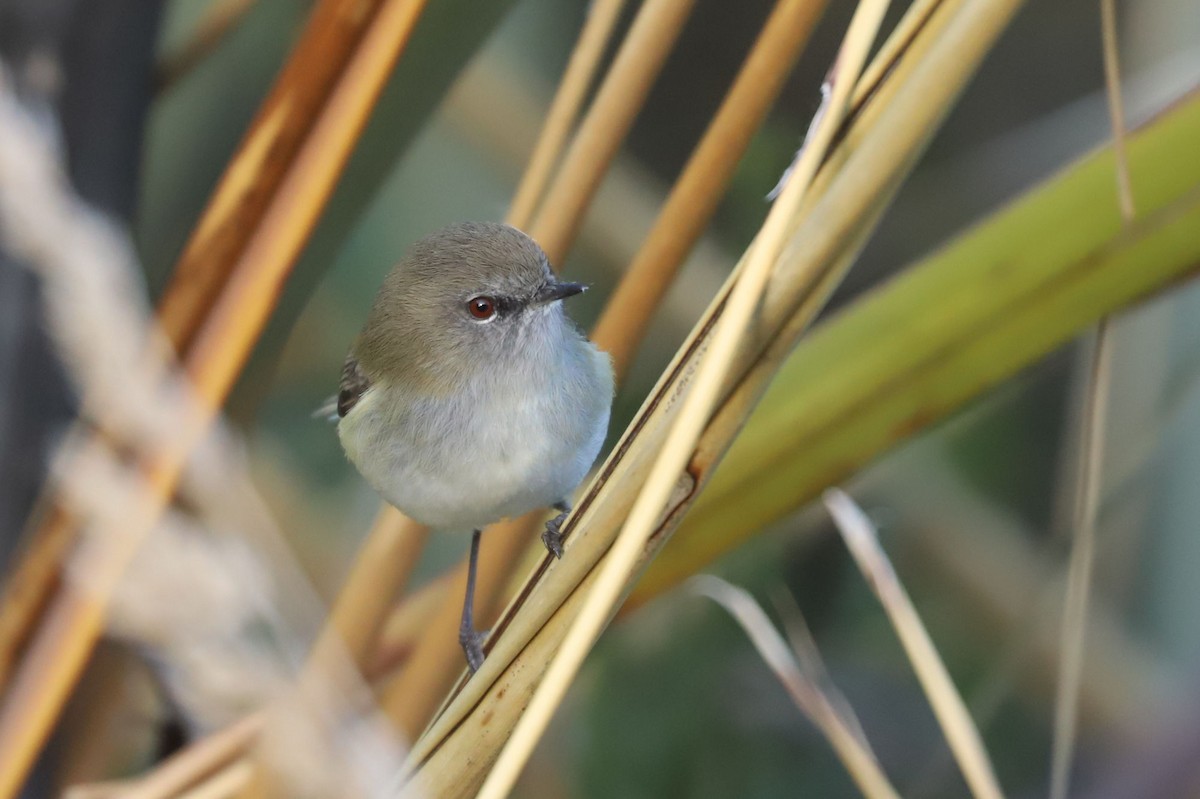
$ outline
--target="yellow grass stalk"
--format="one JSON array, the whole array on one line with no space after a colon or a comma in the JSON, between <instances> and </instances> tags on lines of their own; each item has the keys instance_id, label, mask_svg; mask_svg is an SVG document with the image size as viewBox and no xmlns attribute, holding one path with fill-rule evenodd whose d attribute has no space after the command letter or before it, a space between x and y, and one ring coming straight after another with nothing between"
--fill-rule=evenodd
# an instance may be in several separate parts
<instances>
[{"instance_id":1,"label":"yellow grass stalk","mask_svg":"<svg viewBox=\"0 0 1200 799\"><path fill-rule=\"evenodd\" d=\"M1059 683L1056 699L1051 752L1051 799L1064 799L1068 796L1078 723L1078 708L1084 664L1085 639L1096 550L1096 528L1102 482L1108 402L1111 389L1111 327L1107 316L1099 321L1090 359L1086 397L1080 421L1082 430L1075 509L1074 534L1068 568L1066 595L1062 620ZM1127 227L1133 225L1135 214L1125 137L1124 113L1121 92L1115 3L1111 0L1100 0L1102 43L1108 104L1112 127L1117 198L1123 221Z\"/></svg>"},{"instance_id":2,"label":"yellow grass stalk","mask_svg":"<svg viewBox=\"0 0 1200 799\"><path fill-rule=\"evenodd\" d=\"M747 635L764 661L782 684L794 703L810 720L828 741L863 795L869 799L899 799L899 794L891 784L866 740L857 721L845 715L838 702L828 696L819 683L803 668L760 606L748 592L709 574L692 578L691 584L697 592L709 597L726 609Z\"/></svg>"},{"instance_id":3,"label":"yellow grass stalk","mask_svg":"<svg viewBox=\"0 0 1200 799\"><path fill-rule=\"evenodd\" d=\"M181 354L187 352L192 342L267 214L270 204L289 174L295 174L295 163L321 115L325 114L339 80L384 4L384 0L323 0L316 5L296 45L219 182L183 250L164 293L160 313L163 329Z\"/></svg>"},{"instance_id":4,"label":"yellow grass stalk","mask_svg":"<svg viewBox=\"0 0 1200 799\"><path fill-rule=\"evenodd\" d=\"M594 566L608 550L624 520L635 492L641 488L698 362L724 306L724 291L710 308L578 505L569 527L570 552L562 561L542 565L502 619L506 632L493 640L493 649L479 672L467 682L414 746L408 772L423 788L438 796L472 795L555 651L600 571ZM745 349L747 362L795 311L806 293L796 275L810 274L811 264L839 265L857 242L879 203L892 192L984 54L1020 5L1019 0L974 0L929 45L924 57L894 96L875 129L865 137L789 241L760 309L754 345ZM689 470L677 476L669 506L640 555L643 561L657 551L694 498L696 488L709 477L707 469ZM761 391L768 374L753 375L756 385L737 389Z\"/></svg>"},{"instance_id":5,"label":"yellow grass stalk","mask_svg":"<svg viewBox=\"0 0 1200 799\"><path fill-rule=\"evenodd\" d=\"M480 790L480 799L501 799L508 794L587 655L614 610L637 565L639 557L676 484L717 401L727 374L733 369L740 342L786 240L787 231L818 166L843 119L854 86L876 36L888 4L887 0L863 0L858 6L838 58L839 80L834 83L832 95L783 190L751 249L743 273L735 285L728 304L677 419L624 526L613 545L588 598L541 681Z\"/></svg>"},{"instance_id":6,"label":"yellow grass stalk","mask_svg":"<svg viewBox=\"0 0 1200 799\"><path fill-rule=\"evenodd\" d=\"M247 760L236 761L230 768L222 771L203 783L179 795L177 799L225 799L235 795L247 785L253 777L253 765Z\"/></svg>"},{"instance_id":7,"label":"yellow grass stalk","mask_svg":"<svg viewBox=\"0 0 1200 799\"><path fill-rule=\"evenodd\" d=\"M588 15L546 116L546 120L515 194L507 216L508 223L519 228L528 227L578 115L626 0L597 0L589 5Z\"/></svg>"},{"instance_id":8,"label":"yellow grass stalk","mask_svg":"<svg viewBox=\"0 0 1200 799\"><path fill-rule=\"evenodd\" d=\"M67 583L53 602L16 675L0 717L0 798L15 795L103 628L105 608L116 583L169 500L188 452L199 440L244 363L274 304L280 287L320 213L369 114L424 5L424 0L388 0L378 13L264 213L260 224L236 261L227 284L199 330L185 361L197 401L169 447L147 459L145 468L146 496L121 527L103 533L104 550L94 547L85 554L88 589Z\"/></svg>"},{"instance_id":9,"label":"yellow grass stalk","mask_svg":"<svg viewBox=\"0 0 1200 799\"><path fill-rule=\"evenodd\" d=\"M620 384L658 306L690 250L705 229L750 140L763 121L826 4L826 0L785 0L777 3L734 82L676 183L657 219L599 319L592 335L598 346L611 354Z\"/></svg>"},{"instance_id":10,"label":"yellow grass stalk","mask_svg":"<svg viewBox=\"0 0 1200 799\"><path fill-rule=\"evenodd\" d=\"M614 60L607 76L579 128L564 159L563 165L549 188L536 216L527 232L541 245L552 263L561 264L581 224L585 210L650 89L693 6L695 0L644 0Z\"/></svg>"},{"instance_id":11,"label":"yellow grass stalk","mask_svg":"<svg viewBox=\"0 0 1200 799\"><path fill-rule=\"evenodd\" d=\"M1002 799L1002 793L980 736L926 629L881 546L871 522L849 496L837 489L830 489L825 493L824 502L866 581L886 611L923 688L950 747L974 796L983 799Z\"/></svg>"},{"instance_id":12,"label":"yellow grass stalk","mask_svg":"<svg viewBox=\"0 0 1200 799\"><path fill-rule=\"evenodd\" d=\"M185 792L196 786L210 774L215 773L227 764L238 759L261 730L262 714L255 714L219 732L206 737L176 754L157 769L139 780L129 789L121 794L122 799L167 799Z\"/></svg>"}]
</instances>

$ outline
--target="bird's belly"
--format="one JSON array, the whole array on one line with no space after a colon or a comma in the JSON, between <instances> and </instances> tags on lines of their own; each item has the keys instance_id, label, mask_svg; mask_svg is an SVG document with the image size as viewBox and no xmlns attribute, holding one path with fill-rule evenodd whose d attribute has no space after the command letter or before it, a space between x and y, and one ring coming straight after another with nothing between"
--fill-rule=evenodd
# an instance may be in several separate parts
<instances>
[{"instance_id":1,"label":"bird's belly","mask_svg":"<svg viewBox=\"0 0 1200 799\"><path fill-rule=\"evenodd\" d=\"M474 403L469 413L460 406L435 403L407 412L404 419L372 411L369 394L361 400L369 404L344 418L338 429L348 454L371 484L391 503L415 520L439 529L471 529L550 505L569 496L587 472L598 451L603 432L594 444L557 434L538 405L525 401ZM374 457L360 457L363 449L370 449Z\"/></svg>"}]
</instances>

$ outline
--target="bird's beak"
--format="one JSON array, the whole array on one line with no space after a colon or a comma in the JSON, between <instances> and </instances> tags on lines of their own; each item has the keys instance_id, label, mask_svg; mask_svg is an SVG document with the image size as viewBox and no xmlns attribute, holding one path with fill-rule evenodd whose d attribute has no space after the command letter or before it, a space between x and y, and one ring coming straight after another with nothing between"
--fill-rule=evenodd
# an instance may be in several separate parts
<instances>
[{"instance_id":1,"label":"bird's beak","mask_svg":"<svg viewBox=\"0 0 1200 799\"><path fill-rule=\"evenodd\" d=\"M539 304L544 304L561 300L580 293L587 289L586 284L566 282L555 282L547 285L539 291L534 300Z\"/></svg>"}]
</instances>

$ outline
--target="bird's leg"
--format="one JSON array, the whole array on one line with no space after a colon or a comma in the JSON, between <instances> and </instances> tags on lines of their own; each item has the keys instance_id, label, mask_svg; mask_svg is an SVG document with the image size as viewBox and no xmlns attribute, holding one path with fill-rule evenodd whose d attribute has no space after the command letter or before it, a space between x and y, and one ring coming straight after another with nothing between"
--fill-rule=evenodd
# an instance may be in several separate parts
<instances>
[{"instance_id":1,"label":"bird's leg","mask_svg":"<svg viewBox=\"0 0 1200 799\"><path fill-rule=\"evenodd\" d=\"M563 553L563 535L561 526L571 512L571 506L565 499L558 502L554 503L552 507L561 512L552 519L547 521L542 536L542 540L547 550L561 560Z\"/></svg>"},{"instance_id":2,"label":"bird's leg","mask_svg":"<svg viewBox=\"0 0 1200 799\"><path fill-rule=\"evenodd\" d=\"M482 666L484 659L482 644L487 636L487 631L475 631L473 619L473 608L478 558L482 530L476 529L473 533L470 547L466 593L462 614L459 635L459 641L467 660L470 669L473 674Z\"/></svg>"}]
</instances>

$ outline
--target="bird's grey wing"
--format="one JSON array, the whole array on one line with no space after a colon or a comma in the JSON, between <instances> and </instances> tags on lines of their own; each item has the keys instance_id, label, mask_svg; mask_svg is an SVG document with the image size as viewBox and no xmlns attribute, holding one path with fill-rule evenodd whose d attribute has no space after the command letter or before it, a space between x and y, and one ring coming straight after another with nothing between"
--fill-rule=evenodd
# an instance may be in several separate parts
<instances>
[{"instance_id":1,"label":"bird's grey wing","mask_svg":"<svg viewBox=\"0 0 1200 799\"><path fill-rule=\"evenodd\" d=\"M362 396L371 386L370 379L363 373L356 358L352 355L348 355L343 366L336 408L338 417L344 417L357 403Z\"/></svg>"}]
</instances>

